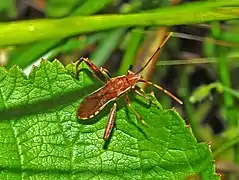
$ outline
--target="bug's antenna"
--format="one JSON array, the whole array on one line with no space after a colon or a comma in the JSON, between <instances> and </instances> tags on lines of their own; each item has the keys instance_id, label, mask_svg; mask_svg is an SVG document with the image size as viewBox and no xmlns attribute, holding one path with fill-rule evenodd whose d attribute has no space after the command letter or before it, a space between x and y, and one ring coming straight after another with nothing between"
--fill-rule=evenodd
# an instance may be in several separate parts
<instances>
[{"instance_id":1,"label":"bug's antenna","mask_svg":"<svg viewBox=\"0 0 239 180\"><path fill-rule=\"evenodd\" d=\"M143 70L151 61L152 60L154 59L156 55L159 51L164 45L170 37L171 35L172 37L173 32L170 32L168 35L157 49L147 62L136 74L139 74L142 70L143 72Z\"/></svg>"}]
</instances>

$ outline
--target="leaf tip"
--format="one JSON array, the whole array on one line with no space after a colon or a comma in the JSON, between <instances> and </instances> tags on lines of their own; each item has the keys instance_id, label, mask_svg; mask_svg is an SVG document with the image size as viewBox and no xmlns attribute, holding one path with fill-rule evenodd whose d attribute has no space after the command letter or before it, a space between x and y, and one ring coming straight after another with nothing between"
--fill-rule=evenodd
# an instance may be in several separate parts
<instances>
[{"instance_id":1,"label":"leaf tip","mask_svg":"<svg viewBox=\"0 0 239 180\"><path fill-rule=\"evenodd\" d=\"M27 76L19 66L15 65L14 65L9 69L8 73L12 74L14 76L19 76L17 77L23 76L21 77L27 78Z\"/></svg>"},{"instance_id":2,"label":"leaf tip","mask_svg":"<svg viewBox=\"0 0 239 180\"><path fill-rule=\"evenodd\" d=\"M46 59L42 58L40 59L40 63L48 61Z\"/></svg>"},{"instance_id":3,"label":"leaf tip","mask_svg":"<svg viewBox=\"0 0 239 180\"><path fill-rule=\"evenodd\" d=\"M210 152L211 150L212 142L210 141L208 141L208 145Z\"/></svg>"},{"instance_id":4,"label":"leaf tip","mask_svg":"<svg viewBox=\"0 0 239 180\"><path fill-rule=\"evenodd\" d=\"M186 124L186 128L190 128L192 127L188 124Z\"/></svg>"},{"instance_id":5,"label":"leaf tip","mask_svg":"<svg viewBox=\"0 0 239 180\"><path fill-rule=\"evenodd\" d=\"M189 99L189 100L193 105L196 101L196 100L194 96L191 96Z\"/></svg>"},{"instance_id":6,"label":"leaf tip","mask_svg":"<svg viewBox=\"0 0 239 180\"><path fill-rule=\"evenodd\" d=\"M58 67L59 68L64 69L65 67L64 66L59 60L55 59L54 59L52 63L53 65Z\"/></svg>"},{"instance_id":7,"label":"leaf tip","mask_svg":"<svg viewBox=\"0 0 239 180\"><path fill-rule=\"evenodd\" d=\"M221 179L222 177L222 173L220 172L218 172L216 173L219 178Z\"/></svg>"}]
</instances>

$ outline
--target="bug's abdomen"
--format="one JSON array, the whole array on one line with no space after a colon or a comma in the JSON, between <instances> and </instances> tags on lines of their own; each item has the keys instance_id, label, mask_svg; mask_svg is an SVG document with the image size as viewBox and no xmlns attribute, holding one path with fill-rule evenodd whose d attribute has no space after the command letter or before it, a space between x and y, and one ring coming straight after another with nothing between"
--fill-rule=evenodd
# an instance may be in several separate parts
<instances>
[{"instance_id":1,"label":"bug's abdomen","mask_svg":"<svg viewBox=\"0 0 239 180\"><path fill-rule=\"evenodd\" d=\"M98 91L92 94L84 99L80 105L77 112L77 116L82 119L87 119L92 117L97 114L104 108L106 104L113 100L116 96L116 94L114 93L102 93ZM102 89L101 90L102 92Z\"/></svg>"}]
</instances>

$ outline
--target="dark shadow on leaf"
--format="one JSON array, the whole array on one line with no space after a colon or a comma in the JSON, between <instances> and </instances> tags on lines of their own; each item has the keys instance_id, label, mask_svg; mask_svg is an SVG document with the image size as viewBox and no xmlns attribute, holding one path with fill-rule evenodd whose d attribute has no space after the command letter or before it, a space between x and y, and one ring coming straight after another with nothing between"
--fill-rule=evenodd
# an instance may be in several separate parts
<instances>
[{"instance_id":1,"label":"dark shadow on leaf","mask_svg":"<svg viewBox=\"0 0 239 180\"><path fill-rule=\"evenodd\" d=\"M109 137L105 142L103 146L103 149L107 150L108 148L109 142L110 144L111 139L114 134L115 130L117 130L117 126L116 121L118 119L115 119L115 123L113 128Z\"/></svg>"},{"instance_id":2,"label":"dark shadow on leaf","mask_svg":"<svg viewBox=\"0 0 239 180\"><path fill-rule=\"evenodd\" d=\"M103 149L107 150L110 143L112 137L114 133L115 128L113 128L111 133L108 139L104 142Z\"/></svg>"},{"instance_id":3,"label":"dark shadow on leaf","mask_svg":"<svg viewBox=\"0 0 239 180\"><path fill-rule=\"evenodd\" d=\"M80 169L76 171L69 168L68 170L66 167L61 168L46 168L48 169L27 168L21 169L20 165L18 168L17 166L13 167L12 167L1 165L0 168L0 172L8 173L12 173L14 175L20 175L24 173L28 175L28 176L32 176L42 174L52 176L50 177L54 176L58 177L64 175L70 177L72 177L72 175L80 174L81 173L83 174L84 172ZM114 172L114 166L109 166L108 168L104 170L105 172L110 173ZM123 168L124 172L132 173L132 170ZM103 173L96 169L92 169L92 172L99 173ZM140 170L140 168L136 168L133 170ZM117 176L117 173L115 173L115 176ZM109 172L106 171L108 170Z\"/></svg>"},{"instance_id":4,"label":"dark shadow on leaf","mask_svg":"<svg viewBox=\"0 0 239 180\"><path fill-rule=\"evenodd\" d=\"M36 103L22 105L4 110L0 110L0 114L1 120L9 120L22 117L25 116L47 112L51 112L62 106L64 106L68 105L85 96L90 90L94 91L95 87L94 85L91 85L84 88L74 90L74 91L69 92L62 95L57 95L53 97L50 99L43 100L35 102Z\"/></svg>"},{"instance_id":5,"label":"dark shadow on leaf","mask_svg":"<svg viewBox=\"0 0 239 180\"><path fill-rule=\"evenodd\" d=\"M66 106L84 97L91 92L95 91L99 87L99 83L95 83L95 84L87 86L83 88L73 90L63 94L64 95L58 95L58 94L54 96L50 99L42 100L35 102L31 104L25 104L18 106L10 108L4 110L0 110L0 114L1 120L9 120L17 118L22 118L20 117L36 114L40 114L40 113L56 111L62 106ZM91 72L87 69L82 69L79 71L83 71L88 77L92 79L93 78ZM76 114L76 113L77 108L74 113ZM76 81L78 84L77 80Z\"/></svg>"},{"instance_id":6,"label":"dark shadow on leaf","mask_svg":"<svg viewBox=\"0 0 239 180\"><path fill-rule=\"evenodd\" d=\"M16 173L18 174L22 174L23 172L29 175L34 175L35 173L35 175L40 173L49 174L49 175L52 174L58 174L60 175L65 174L63 175L68 175L72 174L72 170L68 169L70 170L64 169L49 169L45 170L45 169L40 170L42 169L37 169L29 168L21 170L21 168L19 167L10 167L0 166L0 171L3 172L10 172L16 174Z\"/></svg>"}]
</instances>

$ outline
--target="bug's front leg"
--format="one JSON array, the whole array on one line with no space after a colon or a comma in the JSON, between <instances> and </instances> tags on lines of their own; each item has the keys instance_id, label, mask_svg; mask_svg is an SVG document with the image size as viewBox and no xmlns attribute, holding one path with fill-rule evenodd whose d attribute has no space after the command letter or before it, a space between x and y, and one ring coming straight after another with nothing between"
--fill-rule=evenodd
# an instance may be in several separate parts
<instances>
[{"instance_id":1,"label":"bug's front leg","mask_svg":"<svg viewBox=\"0 0 239 180\"><path fill-rule=\"evenodd\" d=\"M142 123L144 125L148 127L148 126L144 120L142 118L136 111L132 106L129 99L128 94L125 95L127 105L128 105L135 114L137 117Z\"/></svg>"},{"instance_id":2,"label":"bug's front leg","mask_svg":"<svg viewBox=\"0 0 239 180\"><path fill-rule=\"evenodd\" d=\"M134 90L136 94L146 99L150 102L151 105L151 103L157 106L157 103L156 103L146 95L146 93L140 87L138 87L140 90L137 89L134 89ZM141 90L141 91L140 91Z\"/></svg>"},{"instance_id":3,"label":"bug's front leg","mask_svg":"<svg viewBox=\"0 0 239 180\"><path fill-rule=\"evenodd\" d=\"M79 74L79 68L78 70L79 65L83 62L85 62L93 72L96 77L104 83L108 83L107 82L111 75L110 74L107 70L101 67L100 69L96 66L87 58L82 57L77 63L76 66L76 78L78 78Z\"/></svg>"},{"instance_id":4,"label":"bug's front leg","mask_svg":"<svg viewBox=\"0 0 239 180\"><path fill-rule=\"evenodd\" d=\"M102 67L100 67L100 70L108 79L112 77L112 76L108 70Z\"/></svg>"},{"instance_id":5,"label":"bug's front leg","mask_svg":"<svg viewBox=\"0 0 239 180\"><path fill-rule=\"evenodd\" d=\"M115 102L112 108L111 107L110 113L107 124L105 130L104 135L103 139L104 137L104 141L107 141L111 133L114 126L115 119L116 113L116 104Z\"/></svg>"}]
</instances>

